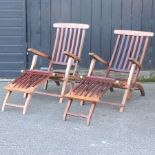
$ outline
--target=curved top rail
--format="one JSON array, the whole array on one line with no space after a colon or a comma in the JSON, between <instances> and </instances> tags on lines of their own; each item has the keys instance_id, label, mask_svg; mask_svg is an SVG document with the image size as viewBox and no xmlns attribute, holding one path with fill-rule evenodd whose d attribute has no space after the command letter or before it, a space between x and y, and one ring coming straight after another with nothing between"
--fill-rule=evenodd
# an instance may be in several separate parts
<instances>
[{"instance_id":1,"label":"curved top rail","mask_svg":"<svg viewBox=\"0 0 155 155\"><path fill-rule=\"evenodd\" d=\"M88 29L90 26L87 24L73 23L55 23L54 22L53 27L58 28L73 28L84 29Z\"/></svg>"},{"instance_id":2,"label":"curved top rail","mask_svg":"<svg viewBox=\"0 0 155 155\"><path fill-rule=\"evenodd\" d=\"M127 30L114 30L114 33L120 35L118 34L123 35L127 35L140 36L153 37L154 35L154 33L152 32L139 31Z\"/></svg>"}]
</instances>

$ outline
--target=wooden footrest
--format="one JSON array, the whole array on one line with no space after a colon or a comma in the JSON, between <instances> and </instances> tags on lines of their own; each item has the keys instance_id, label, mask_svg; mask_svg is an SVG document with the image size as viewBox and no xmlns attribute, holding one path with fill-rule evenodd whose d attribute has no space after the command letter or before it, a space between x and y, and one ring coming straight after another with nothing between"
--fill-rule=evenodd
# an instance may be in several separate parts
<instances>
[{"instance_id":1,"label":"wooden footrest","mask_svg":"<svg viewBox=\"0 0 155 155\"><path fill-rule=\"evenodd\" d=\"M8 85L6 86L5 87L6 90L11 91L15 91L27 93L31 93L34 92L34 91L38 86L44 82L49 79L51 73L50 72L40 71L27 71L25 72L19 77Z\"/></svg>"},{"instance_id":2,"label":"wooden footrest","mask_svg":"<svg viewBox=\"0 0 155 155\"><path fill-rule=\"evenodd\" d=\"M4 104L7 106L10 106L20 108L24 108L24 105L15 104L9 103Z\"/></svg>"},{"instance_id":3,"label":"wooden footrest","mask_svg":"<svg viewBox=\"0 0 155 155\"><path fill-rule=\"evenodd\" d=\"M90 77L86 77L81 81L79 85L72 90L72 91L65 95L65 97L73 99L88 101L93 102L98 102L102 96L106 93L106 91L110 89L115 82L115 80L111 78L103 78L97 77L97 78L92 76Z\"/></svg>"},{"instance_id":4,"label":"wooden footrest","mask_svg":"<svg viewBox=\"0 0 155 155\"><path fill-rule=\"evenodd\" d=\"M73 116L77 117L88 118L88 116L83 114L77 113L75 113L67 112L67 115Z\"/></svg>"}]
</instances>

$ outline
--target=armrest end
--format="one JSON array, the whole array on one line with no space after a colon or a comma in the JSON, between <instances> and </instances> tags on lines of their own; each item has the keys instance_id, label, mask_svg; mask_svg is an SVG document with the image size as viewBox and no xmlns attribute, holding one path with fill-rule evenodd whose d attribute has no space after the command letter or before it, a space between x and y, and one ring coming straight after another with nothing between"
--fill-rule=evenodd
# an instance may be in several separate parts
<instances>
[{"instance_id":1,"label":"armrest end","mask_svg":"<svg viewBox=\"0 0 155 155\"><path fill-rule=\"evenodd\" d=\"M30 52L34 54L47 59L51 59L51 57L46 54L42 52L32 48L28 48L28 50L27 48L28 52Z\"/></svg>"},{"instance_id":2,"label":"armrest end","mask_svg":"<svg viewBox=\"0 0 155 155\"><path fill-rule=\"evenodd\" d=\"M132 58L129 58L129 62L130 60L133 64L137 64L135 65L140 68L142 71L143 68L141 64L136 60Z\"/></svg>"},{"instance_id":3,"label":"armrest end","mask_svg":"<svg viewBox=\"0 0 155 155\"><path fill-rule=\"evenodd\" d=\"M105 60L96 54L94 53L89 53L89 56L94 59L98 61L103 64L108 65L109 65L109 62Z\"/></svg>"},{"instance_id":4,"label":"armrest end","mask_svg":"<svg viewBox=\"0 0 155 155\"><path fill-rule=\"evenodd\" d=\"M66 51L63 53L69 57L71 57L75 60L79 62L80 60L80 58L72 53L67 51Z\"/></svg>"}]
</instances>

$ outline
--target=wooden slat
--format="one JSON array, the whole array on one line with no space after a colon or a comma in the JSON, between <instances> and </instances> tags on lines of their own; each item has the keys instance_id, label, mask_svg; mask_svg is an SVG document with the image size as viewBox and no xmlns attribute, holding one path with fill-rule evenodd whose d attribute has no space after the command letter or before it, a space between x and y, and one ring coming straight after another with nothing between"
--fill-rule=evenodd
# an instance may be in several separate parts
<instances>
[{"instance_id":1,"label":"wooden slat","mask_svg":"<svg viewBox=\"0 0 155 155\"><path fill-rule=\"evenodd\" d=\"M79 90L83 83L85 83L86 80L85 79L81 81L80 84L72 91L74 92Z\"/></svg>"},{"instance_id":2,"label":"wooden slat","mask_svg":"<svg viewBox=\"0 0 155 155\"><path fill-rule=\"evenodd\" d=\"M120 62L122 59L122 57L120 57L122 53L123 49L123 45L125 40L125 35L122 35L121 38L121 40L118 51L117 52L117 53L114 63L113 67L116 68L118 68L118 66L117 66ZM121 59L120 60L120 58L121 58Z\"/></svg>"},{"instance_id":3,"label":"wooden slat","mask_svg":"<svg viewBox=\"0 0 155 155\"><path fill-rule=\"evenodd\" d=\"M6 103L6 106L10 106L20 108L24 108L24 106L22 105L9 103Z\"/></svg>"},{"instance_id":4,"label":"wooden slat","mask_svg":"<svg viewBox=\"0 0 155 155\"><path fill-rule=\"evenodd\" d=\"M96 83L97 82L92 82L90 86L89 87L89 88L85 94L85 96L91 96L89 94L94 87Z\"/></svg>"},{"instance_id":5,"label":"wooden slat","mask_svg":"<svg viewBox=\"0 0 155 155\"><path fill-rule=\"evenodd\" d=\"M71 41L72 37L72 33L73 29L70 28L69 30L69 34L67 35L69 35L67 43L67 47L66 51L70 51ZM67 56L65 56L64 61L65 63L67 60Z\"/></svg>"},{"instance_id":6,"label":"wooden slat","mask_svg":"<svg viewBox=\"0 0 155 155\"><path fill-rule=\"evenodd\" d=\"M78 29L76 40L75 48L74 53L76 56L78 52L79 51L78 46L80 42L80 35L81 31L82 30Z\"/></svg>"},{"instance_id":7,"label":"wooden slat","mask_svg":"<svg viewBox=\"0 0 155 155\"><path fill-rule=\"evenodd\" d=\"M139 55L141 58L142 51L141 51L144 45L143 44L143 37L144 36L140 37L140 39L137 51L134 57L136 59L134 60L140 61L138 59Z\"/></svg>"},{"instance_id":8,"label":"wooden slat","mask_svg":"<svg viewBox=\"0 0 155 155\"><path fill-rule=\"evenodd\" d=\"M130 38L128 35L126 38L125 45L125 46L122 53L121 54L121 58L118 68L122 68L124 66L124 62L127 60L128 62L127 58L128 59L127 55L127 51L128 45Z\"/></svg>"},{"instance_id":9,"label":"wooden slat","mask_svg":"<svg viewBox=\"0 0 155 155\"><path fill-rule=\"evenodd\" d=\"M81 100L91 102L97 102L98 103L99 102L99 98L90 97L86 96L88 97L76 95L68 94L66 94L64 97L72 99Z\"/></svg>"},{"instance_id":10,"label":"wooden slat","mask_svg":"<svg viewBox=\"0 0 155 155\"><path fill-rule=\"evenodd\" d=\"M89 81L85 80L83 81L79 84L79 87L78 85L76 90L76 87L73 91L76 95L82 92L80 91L83 90L87 82L88 84L88 82Z\"/></svg>"},{"instance_id":11,"label":"wooden slat","mask_svg":"<svg viewBox=\"0 0 155 155\"><path fill-rule=\"evenodd\" d=\"M74 29L72 28L81 29L88 29L89 27L90 26L86 24L72 23L56 23L52 25L54 26L52 27L59 28L67 28Z\"/></svg>"},{"instance_id":12,"label":"wooden slat","mask_svg":"<svg viewBox=\"0 0 155 155\"><path fill-rule=\"evenodd\" d=\"M14 85L15 87L19 85L20 86L25 82L28 80L31 75L31 74L24 73L26 74L22 74L24 75L20 77L17 82L14 83Z\"/></svg>"},{"instance_id":13,"label":"wooden slat","mask_svg":"<svg viewBox=\"0 0 155 155\"><path fill-rule=\"evenodd\" d=\"M65 32L62 46L62 52L66 51L65 50L66 42L67 40L68 28L65 28ZM64 62L63 61L64 54L61 54L60 58L60 62Z\"/></svg>"},{"instance_id":14,"label":"wooden slat","mask_svg":"<svg viewBox=\"0 0 155 155\"><path fill-rule=\"evenodd\" d=\"M82 114L78 113L75 113L67 112L67 115L78 117L87 118L87 115Z\"/></svg>"},{"instance_id":15,"label":"wooden slat","mask_svg":"<svg viewBox=\"0 0 155 155\"><path fill-rule=\"evenodd\" d=\"M98 89L98 85L97 83L89 93L87 96L92 97L90 96L94 97L96 92L97 87Z\"/></svg>"},{"instance_id":16,"label":"wooden slat","mask_svg":"<svg viewBox=\"0 0 155 155\"><path fill-rule=\"evenodd\" d=\"M5 87L5 89L12 91L17 91L27 93L32 93L38 85L39 85L44 82L48 79L49 79L50 75L50 73L41 71L42 72L37 71L39 72L35 71L28 71L24 73L23 74L23 75L18 78L10 84Z\"/></svg>"},{"instance_id":17,"label":"wooden slat","mask_svg":"<svg viewBox=\"0 0 155 155\"><path fill-rule=\"evenodd\" d=\"M74 49L76 36L77 32L77 29L74 28L73 31L72 43L70 51L73 52L74 55L75 53Z\"/></svg>"},{"instance_id":18,"label":"wooden slat","mask_svg":"<svg viewBox=\"0 0 155 155\"><path fill-rule=\"evenodd\" d=\"M64 30L62 27L60 30L60 36L57 49L56 54L56 62L59 62L59 57L64 53L61 51L62 45L62 43Z\"/></svg>"},{"instance_id":19,"label":"wooden slat","mask_svg":"<svg viewBox=\"0 0 155 155\"><path fill-rule=\"evenodd\" d=\"M135 55L137 51L137 47L139 39L139 37L137 35L133 46L133 50L131 54L131 58L134 58L134 54ZM127 69L130 70L131 66L131 63L128 63Z\"/></svg>"},{"instance_id":20,"label":"wooden slat","mask_svg":"<svg viewBox=\"0 0 155 155\"><path fill-rule=\"evenodd\" d=\"M140 36L144 36L151 37L154 35L152 32L138 31L126 30L125 30L114 30L115 35L116 34L125 35L138 36L136 37Z\"/></svg>"},{"instance_id":21,"label":"wooden slat","mask_svg":"<svg viewBox=\"0 0 155 155\"><path fill-rule=\"evenodd\" d=\"M142 64L145 56L146 54L147 49L149 41L149 37L146 37L143 49L142 54L140 61L140 64Z\"/></svg>"},{"instance_id":22,"label":"wooden slat","mask_svg":"<svg viewBox=\"0 0 155 155\"><path fill-rule=\"evenodd\" d=\"M116 54L119 42L121 36L119 35L118 35L116 40L116 44L115 44L113 52L109 65L109 67L112 67L113 63L117 53Z\"/></svg>"},{"instance_id":23,"label":"wooden slat","mask_svg":"<svg viewBox=\"0 0 155 155\"><path fill-rule=\"evenodd\" d=\"M104 78L91 77L87 77L83 79L78 86L73 89L73 91L72 91L66 95L65 96L70 98L79 99L79 100L82 99L85 101L85 100L94 102L98 102L101 96L103 96L104 93L111 87L115 80L114 79Z\"/></svg>"},{"instance_id":24,"label":"wooden slat","mask_svg":"<svg viewBox=\"0 0 155 155\"><path fill-rule=\"evenodd\" d=\"M126 70L124 69L126 69L129 62L129 60L128 60L130 56L131 51L133 46L134 40L134 38L136 37L132 36L129 44L129 47L126 53L126 59L124 63L124 67L122 69Z\"/></svg>"},{"instance_id":25,"label":"wooden slat","mask_svg":"<svg viewBox=\"0 0 155 155\"><path fill-rule=\"evenodd\" d=\"M60 97L58 98L63 97L61 95L52 93L44 92L34 91L35 94L44 95L49 96Z\"/></svg>"},{"instance_id":26,"label":"wooden slat","mask_svg":"<svg viewBox=\"0 0 155 155\"><path fill-rule=\"evenodd\" d=\"M53 50L52 55L52 60L55 61L56 61L56 53L57 55L56 51L57 53L58 43L60 31L59 27L56 31L56 36Z\"/></svg>"},{"instance_id":27,"label":"wooden slat","mask_svg":"<svg viewBox=\"0 0 155 155\"><path fill-rule=\"evenodd\" d=\"M85 30L82 30L81 37L81 41L79 45L79 51L78 56L81 57L83 46L85 35Z\"/></svg>"},{"instance_id":28,"label":"wooden slat","mask_svg":"<svg viewBox=\"0 0 155 155\"><path fill-rule=\"evenodd\" d=\"M86 84L84 89L82 89L80 94L78 95L84 95L85 97L86 92L91 93L91 95L89 95L89 96L93 96L94 90L95 92L98 87L98 82L96 82L96 83L92 89L87 89L93 84L95 83L93 82ZM88 97L88 93L87 95Z\"/></svg>"}]
</instances>

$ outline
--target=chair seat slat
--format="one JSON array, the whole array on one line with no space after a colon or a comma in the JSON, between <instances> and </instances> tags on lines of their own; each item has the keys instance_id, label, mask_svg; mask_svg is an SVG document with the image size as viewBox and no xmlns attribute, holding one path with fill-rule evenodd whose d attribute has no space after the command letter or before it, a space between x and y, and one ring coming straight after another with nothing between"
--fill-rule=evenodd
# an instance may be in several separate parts
<instances>
[{"instance_id":1,"label":"chair seat slat","mask_svg":"<svg viewBox=\"0 0 155 155\"><path fill-rule=\"evenodd\" d=\"M94 81L93 78L85 78L87 79L83 79L78 86L74 89L70 95L71 95L75 96L73 95L88 97L96 97L94 98L98 97L97 98L99 97L109 89L114 82L114 80L109 79L109 82L108 80L106 81L102 80L104 79L99 79L99 82L98 79L94 78Z\"/></svg>"},{"instance_id":2,"label":"chair seat slat","mask_svg":"<svg viewBox=\"0 0 155 155\"><path fill-rule=\"evenodd\" d=\"M31 87L36 87L39 83L40 85L40 82L44 81L50 77L50 72L49 74L45 73L45 74L42 72L37 72L39 73L35 72L31 71L32 72L27 72L25 73L16 80L11 83L11 85L12 89L17 88L15 89L19 89L20 92L20 88L23 92L24 89L29 89Z\"/></svg>"}]
</instances>

